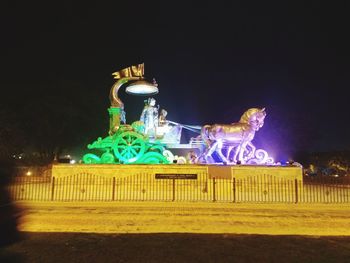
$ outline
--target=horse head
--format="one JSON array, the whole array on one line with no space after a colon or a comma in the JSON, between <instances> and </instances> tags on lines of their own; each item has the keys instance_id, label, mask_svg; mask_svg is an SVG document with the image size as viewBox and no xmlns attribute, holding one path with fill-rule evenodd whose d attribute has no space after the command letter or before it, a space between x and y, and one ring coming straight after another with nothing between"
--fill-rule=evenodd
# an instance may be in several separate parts
<instances>
[{"instance_id":1,"label":"horse head","mask_svg":"<svg viewBox=\"0 0 350 263\"><path fill-rule=\"evenodd\" d=\"M257 131L258 130L264 125L264 120L266 116L266 113L265 108L260 109L258 108L253 108L249 109L241 116L240 123L245 123L250 125L253 129Z\"/></svg>"}]
</instances>

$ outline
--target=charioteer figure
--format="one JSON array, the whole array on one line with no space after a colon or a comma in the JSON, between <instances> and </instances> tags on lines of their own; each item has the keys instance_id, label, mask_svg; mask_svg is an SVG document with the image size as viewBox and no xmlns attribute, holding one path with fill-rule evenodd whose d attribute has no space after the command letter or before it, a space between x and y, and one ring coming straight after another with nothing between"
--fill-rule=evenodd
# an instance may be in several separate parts
<instances>
[{"instance_id":1,"label":"charioteer figure","mask_svg":"<svg viewBox=\"0 0 350 263\"><path fill-rule=\"evenodd\" d=\"M165 126L167 123L166 117L167 115L167 111L165 109L161 109L159 117L159 126Z\"/></svg>"}]
</instances>

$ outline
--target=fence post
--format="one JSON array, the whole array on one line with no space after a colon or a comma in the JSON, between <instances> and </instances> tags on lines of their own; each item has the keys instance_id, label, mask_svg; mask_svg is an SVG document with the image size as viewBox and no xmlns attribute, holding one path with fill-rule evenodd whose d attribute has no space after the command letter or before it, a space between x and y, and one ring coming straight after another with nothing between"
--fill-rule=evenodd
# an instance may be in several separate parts
<instances>
[{"instance_id":1,"label":"fence post","mask_svg":"<svg viewBox=\"0 0 350 263\"><path fill-rule=\"evenodd\" d=\"M171 179L173 180L173 194L172 201L175 201L175 179Z\"/></svg>"},{"instance_id":2,"label":"fence post","mask_svg":"<svg viewBox=\"0 0 350 263\"><path fill-rule=\"evenodd\" d=\"M233 188L233 201L235 204L236 200L236 185L235 178L233 178L233 183L232 181L233 186L232 184Z\"/></svg>"},{"instance_id":3,"label":"fence post","mask_svg":"<svg viewBox=\"0 0 350 263\"><path fill-rule=\"evenodd\" d=\"M213 202L217 201L216 200L216 189L215 185L216 185L215 177L213 177Z\"/></svg>"},{"instance_id":4,"label":"fence post","mask_svg":"<svg viewBox=\"0 0 350 263\"><path fill-rule=\"evenodd\" d=\"M51 201L55 200L54 199L54 195L55 183L55 177L52 177L51 192Z\"/></svg>"},{"instance_id":5,"label":"fence post","mask_svg":"<svg viewBox=\"0 0 350 263\"><path fill-rule=\"evenodd\" d=\"M117 178L113 177L113 181L112 192L112 201L115 201L115 193L116 179Z\"/></svg>"},{"instance_id":6,"label":"fence post","mask_svg":"<svg viewBox=\"0 0 350 263\"><path fill-rule=\"evenodd\" d=\"M299 180L295 179L295 203L298 203L298 181Z\"/></svg>"}]
</instances>

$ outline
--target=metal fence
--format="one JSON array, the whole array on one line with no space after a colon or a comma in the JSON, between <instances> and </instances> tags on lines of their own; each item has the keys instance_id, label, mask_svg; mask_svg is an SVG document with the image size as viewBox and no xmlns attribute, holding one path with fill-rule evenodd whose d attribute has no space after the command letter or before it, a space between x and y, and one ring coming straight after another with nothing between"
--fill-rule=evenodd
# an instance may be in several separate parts
<instances>
[{"instance_id":1,"label":"metal fence","mask_svg":"<svg viewBox=\"0 0 350 263\"><path fill-rule=\"evenodd\" d=\"M350 203L350 185L333 182L312 181L314 182L282 179L278 179L274 177L251 177L243 179L209 179L207 174L198 174L193 178L180 179L176 178L158 178L154 175L145 173L122 178L101 176L90 174L78 174L70 176L57 178L53 177L16 177L8 188L14 200L43 201L193 201L216 202L253 203Z\"/></svg>"}]
</instances>

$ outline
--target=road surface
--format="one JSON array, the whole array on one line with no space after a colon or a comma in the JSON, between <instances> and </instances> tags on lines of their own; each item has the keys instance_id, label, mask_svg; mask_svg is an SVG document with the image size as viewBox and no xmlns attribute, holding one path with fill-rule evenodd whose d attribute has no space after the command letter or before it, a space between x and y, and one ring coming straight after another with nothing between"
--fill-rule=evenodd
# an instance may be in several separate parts
<instances>
[{"instance_id":1,"label":"road surface","mask_svg":"<svg viewBox=\"0 0 350 263\"><path fill-rule=\"evenodd\" d=\"M350 236L350 205L322 204L243 204L221 203L191 203L169 202L53 202L17 202L18 206L23 209L19 227L20 231L37 232L70 232L93 233L199 233L256 234L283 235Z\"/></svg>"}]
</instances>

